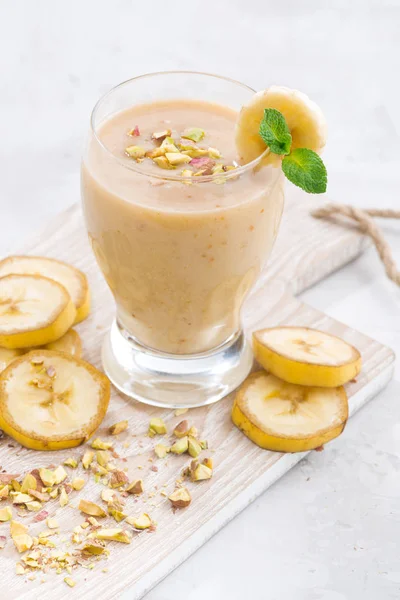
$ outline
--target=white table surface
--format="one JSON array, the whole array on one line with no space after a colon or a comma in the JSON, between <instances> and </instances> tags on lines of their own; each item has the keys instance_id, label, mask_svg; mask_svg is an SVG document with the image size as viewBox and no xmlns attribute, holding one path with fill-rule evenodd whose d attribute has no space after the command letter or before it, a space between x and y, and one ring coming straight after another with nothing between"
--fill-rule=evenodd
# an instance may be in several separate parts
<instances>
[{"instance_id":1,"label":"white table surface","mask_svg":"<svg viewBox=\"0 0 400 600\"><path fill-rule=\"evenodd\" d=\"M4 1L0 3L0 131L1 223L0 252L4 254L56 213L79 199L79 160L90 111L97 98L111 86L139 73L178 68L211 71L236 78L260 89L274 82L304 90L321 104L329 122L330 136L325 158L329 173L329 199L364 206L399 207L400 161L400 80L400 2L395 0L279 0L162 0L138 2L126 0ZM400 368L397 364L395 379L388 388L352 419L342 437L330 444L322 453L312 453L151 592L145 600L239 600L243 598L291 600L384 600L400 598L399 540L400 536ZM309 303L400 351L400 291L387 281L373 250L303 295ZM385 231L400 265L400 223L386 222Z\"/></svg>"}]
</instances>

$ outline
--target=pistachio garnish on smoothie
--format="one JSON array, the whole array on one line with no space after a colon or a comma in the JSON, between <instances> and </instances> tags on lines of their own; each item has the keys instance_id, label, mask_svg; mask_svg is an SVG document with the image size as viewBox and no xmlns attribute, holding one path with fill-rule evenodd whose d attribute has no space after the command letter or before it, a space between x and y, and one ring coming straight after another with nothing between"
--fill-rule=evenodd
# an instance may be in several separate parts
<instances>
[{"instance_id":1,"label":"pistachio garnish on smoothie","mask_svg":"<svg viewBox=\"0 0 400 600\"><path fill-rule=\"evenodd\" d=\"M125 154L139 163L145 158L149 158L158 167L165 170L181 169L180 174L185 178L193 176L205 176L223 173L236 167L222 163L217 164L215 160L223 158L220 150L211 146L206 147L197 145L206 137L206 131L198 127L189 127L180 132L174 132L170 129L152 132L148 139L153 143L153 148L147 149L143 146L129 146L125 148ZM140 132L137 125L134 130L129 130L128 135L133 135L131 131ZM219 178L215 183L225 183L225 179ZM187 180L182 182L188 184ZM135 136L141 133L134 133Z\"/></svg>"}]
</instances>

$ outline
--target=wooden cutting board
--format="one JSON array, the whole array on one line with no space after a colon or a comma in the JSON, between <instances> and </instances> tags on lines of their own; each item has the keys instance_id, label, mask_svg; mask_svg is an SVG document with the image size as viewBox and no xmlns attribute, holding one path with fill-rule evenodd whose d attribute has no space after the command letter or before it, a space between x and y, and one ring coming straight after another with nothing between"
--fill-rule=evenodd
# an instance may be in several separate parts
<instances>
[{"instance_id":1,"label":"wooden cutting board","mask_svg":"<svg viewBox=\"0 0 400 600\"><path fill-rule=\"evenodd\" d=\"M64 575L46 574L44 584L40 573L34 582L15 574L15 564L19 557L10 539L0 554L3 588L10 597L26 600L38 596L43 600L74 598L104 600L122 597L139 599L304 456L304 454L280 454L261 450L240 433L230 422L231 396L209 407L190 410L184 417L175 417L174 411L146 407L121 396L114 391L107 416L98 433L99 437L106 437L107 426L123 419L129 419L129 430L114 439L117 452L126 459L130 478L143 478L146 492L137 499L127 498L126 512L133 516L147 511L158 524L156 532L135 534L130 545L112 543L109 560L96 562L94 570L81 569L71 574L77 585L71 590L63 581ZM313 219L309 212L321 203L319 199L293 191L287 201L283 222L270 263L245 307L243 316L247 334L257 328L281 324L292 324L316 327L343 337L359 349L363 358L363 371L356 381L347 386L352 414L382 389L392 377L394 356L390 349L296 299L293 294L300 292L357 256L366 245L364 238L351 227ZM80 208L75 206L57 217L41 234L19 251L59 258L72 263L88 274L93 295L93 310L89 319L77 327L83 339L85 358L100 367L100 349L103 336L113 319L114 307L111 295L96 265L87 241ZM191 506L174 514L167 499L159 493L162 489L171 492L183 466L189 462L187 457L173 456L152 462L155 440L146 436L149 419L155 415L162 417L170 430L183 418L198 428L202 438L209 441L210 451L203 454L212 456L215 468L212 481L189 485L193 498ZM0 441L0 466L8 472L23 474L32 468L61 463L69 456L80 457L84 449L47 453L30 451L6 438ZM71 494L71 505L61 510L56 500L47 503L46 508L60 522L61 536L69 539L71 530L83 520L76 507L80 497L98 502L101 488L91 478L82 491ZM33 515L22 519L34 536L44 529L43 523L33 523ZM0 535L8 535L9 525L0 523ZM73 476L81 475L81 468L73 471ZM158 471L150 470L156 464ZM114 525L107 519L109 528Z\"/></svg>"}]
</instances>

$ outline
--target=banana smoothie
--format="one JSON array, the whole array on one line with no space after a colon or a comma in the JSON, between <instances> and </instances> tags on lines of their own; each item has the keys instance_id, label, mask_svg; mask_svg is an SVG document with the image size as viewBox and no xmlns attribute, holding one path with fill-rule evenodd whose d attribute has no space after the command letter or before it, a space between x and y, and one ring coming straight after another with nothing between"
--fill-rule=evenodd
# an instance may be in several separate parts
<instances>
[{"instance_id":1,"label":"banana smoothie","mask_svg":"<svg viewBox=\"0 0 400 600\"><path fill-rule=\"evenodd\" d=\"M268 165L240 166L235 146L235 125L239 114L233 109L211 102L178 99L135 106L116 113L104 120L90 138L82 169L82 193L89 238L96 258L117 303L117 321L139 342L153 350L174 355L193 355L215 349L240 331L240 312L244 299L256 281L271 250L277 233L283 208L283 177L280 169Z\"/></svg>"}]
</instances>

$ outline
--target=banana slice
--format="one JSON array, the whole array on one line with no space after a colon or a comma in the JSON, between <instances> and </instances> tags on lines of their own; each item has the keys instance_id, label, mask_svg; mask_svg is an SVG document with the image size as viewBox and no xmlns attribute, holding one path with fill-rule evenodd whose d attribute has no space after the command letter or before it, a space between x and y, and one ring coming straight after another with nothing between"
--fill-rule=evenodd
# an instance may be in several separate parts
<instances>
[{"instance_id":1,"label":"banana slice","mask_svg":"<svg viewBox=\"0 0 400 600\"><path fill-rule=\"evenodd\" d=\"M66 353L77 358L80 358L82 354L82 344L80 336L75 330L71 329L63 336L57 340L44 346L44 349L54 350ZM0 346L0 372L4 370L14 359L33 350L33 348L21 349L15 349L1 348Z\"/></svg>"},{"instance_id":2,"label":"banana slice","mask_svg":"<svg viewBox=\"0 0 400 600\"><path fill-rule=\"evenodd\" d=\"M38 275L9 275L0 278L0 346L11 349L38 346L55 341L65 334L75 320L76 310L66 289L55 281Z\"/></svg>"},{"instance_id":3,"label":"banana slice","mask_svg":"<svg viewBox=\"0 0 400 600\"><path fill-rule=\"evenodd\" d=\"M6 366L16 358L22 354L23 354L23 350L17 349L0 348L0 372L4 370Z\"/></svg>"},{"instance_id":4,"label":"banana slice","mask_svg":"<svg viewBox=\"0 0 400 600\"><path fill-rule=\"evenodd\" d=\"M72 448L86 441L98 427L106 414L110 396L110 384L107 378L90 364L60 352L45 350L35 350L13 361L0 375L0 428L24 446L38 450L52 450Z\"/></svg>"},{"instance_id":5,"label":"banana slice","mask_svg":"<svg viewBox=\"0 0 400 600\"><path fill-rule=\"evenodd\" d=\"M66 353L76 358L80 358L82 354L82 343L81 339L79 335L74 329L70 329L66 334L54 342L50 343L45 346L45 349L58 351Z\"/></svg>"},{"instance_id":6,"label":"banana slice","mask_svg":"<svg viewBox=\"0 0 400 600\"><path fill-rule=\"evenodd\" d=\"M11 256L0 262L0 277L10 274L39 275L52 279L64 286L68 292L76 308L75 324L80 322L88 316L90 309L90 295L86 275L74 267L56 259L42 257L28 256Z\"/></svg>"},{"instance_id":7,"label":"banana slice","mask_svg":"<svg viewBox=\"0 0 400 600\"><path fill-rule=\"evenodd\" d=\"M318 447L340 435L344 429L348 416L348 405L346 393L343 387L329 389L325 388L299 386L287 383L268 373L261 371L249 376L242 385L238 392L233 405L232 414L233 423L253 442L264 449L282 452L304 452Z\"/></svg>"},{"instance_id":8,"label":"banana slice","mask_svg":"<svg viewBox=\"0 0 400 600\"><path fill-rule=\"evenodd\" d=\"M288 326L261 330L253 333L253 349L256 360L268 371L287 382L301 385L327 387L336 387L346 383L358 375L361 370L362 362L360 354L357 349L338 337L310 328Z\"/></svg>"},{"instance_id":9,"label":"banana slice","mask_svg":"<svg viewBox=\"0 0 400 600\"><path fill-rule=\"evenodd\" d=\"M248 104L241 108L236 127L236 144L240 159L243 164L250 162L260 156L266 149L265 144L259 135L259 127L266 108L273 108L279 110L285 118L292 136L292 149L305 147L320 153L326 144L327 130L326 120L320 108L303 93L283 86L272 86L266 90L256 93ZM268 164L277 164L281 161L277 155L269 154L263 161Z\"/></svg>"}]
</instances>

